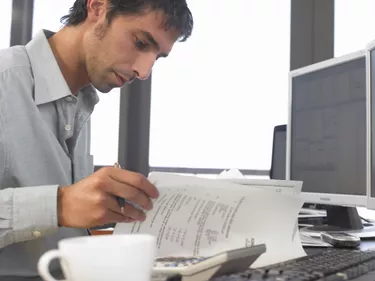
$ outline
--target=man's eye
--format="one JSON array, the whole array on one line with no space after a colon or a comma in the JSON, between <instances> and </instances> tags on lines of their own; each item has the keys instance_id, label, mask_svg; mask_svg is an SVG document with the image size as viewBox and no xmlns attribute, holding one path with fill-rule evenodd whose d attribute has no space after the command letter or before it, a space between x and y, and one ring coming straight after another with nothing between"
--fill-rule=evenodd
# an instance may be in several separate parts
<instances>
[{"instance_id":1,"label":"man's eye","mask_svg":"<svg viewBox=\"0 0 375 281\"><path fill-rule=\"evenodd\" d=\"M147 42L145 42L141 40L137 39L135 43L137 49L143 51L141 50L145 50L148 46Z\"/></svg>"}]
</instances>

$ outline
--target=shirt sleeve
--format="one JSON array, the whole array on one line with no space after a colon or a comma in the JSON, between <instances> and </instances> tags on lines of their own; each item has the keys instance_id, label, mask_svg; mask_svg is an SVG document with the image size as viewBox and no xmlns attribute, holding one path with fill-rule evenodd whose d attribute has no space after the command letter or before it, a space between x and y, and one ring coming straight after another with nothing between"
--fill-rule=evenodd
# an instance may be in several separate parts
<instances>
[{"instance_id":1,"label":"shirt sleeve","mask_svg":"<svg viewBox=\"0 0 375 281\"><path fill-rule=\"evenodd\" d=\"M57 203L58 185L9 188L5 184L5 176L7 172L8 166L9 151L7 151L7 139L4 133L5 129L0 111L0 249L5 247L11 244L33 239L53 233L58 229L57 208ZM1 103L1 92L0 94L0 105Z\"/></svg>"},{"instance_id":2,"label":"shirt sleeve","mask_svg":"<svg viewBox=\"0 0 375 281\"><path fill-rule=\"evenodd\" d=\"M57 192L58 186L37 186L33 187L7 188L0 190L0 249L11 244L33 239L50 234L56 231L58 227L57 212Z\"/></svg>"}]
</instances>

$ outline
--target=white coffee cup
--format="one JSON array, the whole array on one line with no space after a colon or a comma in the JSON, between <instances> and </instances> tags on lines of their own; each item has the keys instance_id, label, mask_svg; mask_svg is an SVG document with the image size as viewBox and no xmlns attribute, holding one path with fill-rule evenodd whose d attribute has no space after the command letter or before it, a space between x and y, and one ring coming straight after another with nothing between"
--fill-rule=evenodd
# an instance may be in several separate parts
<instances>
[{"instance_id":1,"label":"white coffee cup","mask_svg":"<svg viewBox=\"0 0 375 281\"><path fill-rule=\"evenodd\" d=\"M131 280L132 281L148 281L151 279L152 269L154 264L156 249L156 237L145 234L127 234L125 235L104 235L80 237L64 239L58 242L58 249L45 252L40 258L38 262L38 271L41 277L46 281L56 281L49 272L49 264L54 259L60 259L60 263L64 274L67 281L102 281L106 280L117 281Z\"/></svg>"}]
</instances>

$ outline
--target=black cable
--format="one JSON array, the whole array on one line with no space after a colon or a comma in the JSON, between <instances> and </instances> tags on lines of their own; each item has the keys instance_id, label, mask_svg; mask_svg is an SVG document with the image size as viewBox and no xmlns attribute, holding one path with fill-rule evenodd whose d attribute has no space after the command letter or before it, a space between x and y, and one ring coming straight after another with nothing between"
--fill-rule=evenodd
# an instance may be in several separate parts
<instances>
[{"instance_id":1,"label":"black cable","mask_svg":"<svg viewBox=\"0 0 375 281\"><path fill-rule=\"evenodd\" d=\"M361 215L360 218L366 222L371 223L371 221L362 217Z\"/></svg>"}]
</instances>

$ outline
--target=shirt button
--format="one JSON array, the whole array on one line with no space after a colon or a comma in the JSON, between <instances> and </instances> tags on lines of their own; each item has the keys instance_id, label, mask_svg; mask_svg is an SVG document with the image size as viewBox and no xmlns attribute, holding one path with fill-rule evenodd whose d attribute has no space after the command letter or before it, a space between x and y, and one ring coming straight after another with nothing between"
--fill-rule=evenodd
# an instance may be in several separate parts
<instances>
[{"instance_id":1,"label":"shirt button","mask_svg":"<svg viewBox=\"0 0 375 281\"><path fill-rule=\"evenodd\" d=\"M66 126L65 124L65 129L66 131L70 131L71 129L71 127L68 123Z\"/></svg>"},{"instance_id":2,"label":"shirt button","mask_svg":"<svg viewBox=\"0 0 375 281\"><path fill-rule=\"evenodd\" d=\"M33 236L39 238L37 237L41 237L41 232L39 231L34 231L33 234Z\"/></svg>"},{"instance_id":3,"label":"shirt button","mask_svg":"<svg viewBox=\"0 0 375 281\"><path fill-rule=\"evenodd\" d=\"M73 98L69 96L67 98L66 96L66 101L71 102L73 101Z\"/></svg>"}]
</instances>

